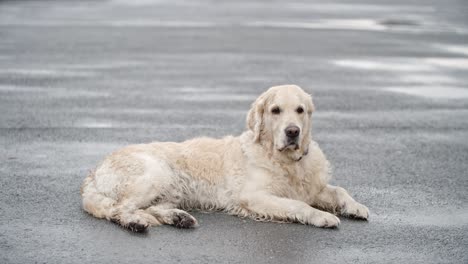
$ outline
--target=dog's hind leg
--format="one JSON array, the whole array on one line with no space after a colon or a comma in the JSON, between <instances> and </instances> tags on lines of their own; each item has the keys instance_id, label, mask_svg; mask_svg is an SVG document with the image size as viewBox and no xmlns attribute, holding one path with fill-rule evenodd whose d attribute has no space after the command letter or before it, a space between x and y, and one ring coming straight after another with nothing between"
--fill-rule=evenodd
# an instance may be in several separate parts
<instances>
[{"instance_id":1,"label":"dog's hind leg","mask_svg":"<svg viewBox=\"0 0 468 264\"><path fill-rule=\"evenodd\" d=\"M134 199L126 199L117 205L115 209L115 213L110 220L132 231L137 232L143 232L150 226L155 226L163 224L152 215L142 208L141 203L140 203Z\"/></svg>"},{"instance_id":2,"label":"dog's hind leg","mask_svg":"<svg viewBox=\"0 0 468 264\"><path fill-rule=\"evenodd\" d=\"M142 200L143 197L132 199L124 199L119 202L98 191L95 186L94 177L94 172L86 178L82 188L83 204L83 209L97 218L106 218L106 219L119 224L126 228L136 232L142 232L150 225L160 225L161 223L153 216L143 210L139 209L142 204L151 204L151 200L147 201Z\"/></svg>"},{"instance_id":3,"label":"dog's hind leg","mask_svg":"<svg viewBox=\"0 0 468 264\"><path fill-rule=\"evenodd\" d=\"M169 203L160 204L148 207L145 211L155 217L160 223L171 225L180 228L193 228L198 226L197 220L191 215L185 211L178 209L176 209L174 205Z\"/></svg>"},{"instance_id":4,"label":"dog's hind leg","mask_svg":"<svg viewBox=\"0 0 468 264\"><path fill-rule=\"evenodd\" d=\"M83 195L83 200L82 205L84 210L90 214L98 218L104 218L108 220L113 220L115 212L115 206L116 202L115 200L97 192L85 192Z\"/></svg>"},{"instance_id":5,"label":"dog's hind leg","mask_svg":"<svg viewBox=\"0 0 468 264\"><path fill-rule=\"evenodd\" d=\"M116 202L115 200L101 193L96 189L94 181L95 174L92 171L84 181L83 185L81 189L82 198L82 205L84 210L90 214L98 218L105 218L111 220L113 213L113 209Z\"/></svg>"}]
</instances>

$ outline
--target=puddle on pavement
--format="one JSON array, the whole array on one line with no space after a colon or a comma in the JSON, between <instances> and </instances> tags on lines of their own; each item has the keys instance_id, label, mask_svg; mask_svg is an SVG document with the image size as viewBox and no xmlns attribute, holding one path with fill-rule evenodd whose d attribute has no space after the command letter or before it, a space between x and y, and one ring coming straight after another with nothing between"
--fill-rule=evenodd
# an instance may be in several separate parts
<instances>
[{"instance_id":1,"label":"puddle on pavement","mask_svg":"<svg viewBox=\"0 0 468 264\"><path fill-rule=\"evenodd\" d=\"M438 58L434 57L421 58L423 59L411 58L406 58L391 60L391 61L383 59L379 60L356 60L348 59L331 61L332 63L338 66L362 70L386 71L403 72L424 72L431 71L435 72L440 70L440 68L444 68L452 70L463 70L468 69L468 58L458 58L442 57Z\"/></svg>"},{"instance_id":2,"label":"puddle on pavement","mask_svg":"<svg viewBox=\"0 0 468 264\"><path fill-rule=\"evenodd\" d=\"M464 99L468 98L468 89L458 88L459 87L441 86L420 86L422 87L414 86L409 86L407 87L391 87L384 89L388 91L422 97L436 99Z\"/></svg>"},{"instance_id":3,"label":"puddle on pavement","mask_svg":"<svg viewBox=\"0 0 468 264\"><path fill-rule=\"evenodd\" d=\"M338 66L356 69L361 70L388 71L405 72L412 71L410 72L421 71L431 71L435 69L434 66L414 61L388 61L382 62L384 61L362 60L337 60L332 63Z\"/></svg>"},{"instance_id":4,"label":"puddle on pavement","mask_svg":"<svg viewBox=\"0 0 468 264\"><path fill-rule=\"evenodd\" d=\"M379 20L379 24L386 26L391 26L389 27L396 26L419 26L420 24L420 23L414 20L401 18L400 19L396 18L387 18L389 19L384 19L380 21Z\"/></svg>"},{"instance_id":5,"label":"puddle on pavement","mask_svg":"<svg viewBox=\"0 0 468 264\"><path fill-rule=\"evenodd\" d=\"M468 46L458 45L450 45L440 44L436 44L435 47L445 51L448 52L456 54L468 55Z\"/></svg>"},{"instance_id":6,"label":"puddle on pavement","mask_svg":"<svg viewBox=\"0 0 468 264\"><path fill-rule=\"evenodd\" d=\"M49 98L64 98L87 97L91 98L102 97L109 97L112 95L110 93L102 91L92 91L81 89L66 89L62 87L48 87L26 86L4 85L0 85L0 93L22 96L24 98L34 98L38 96L43 96Z\"/></svg>"},{"instance_id":7,"label":"puddle on pavement","mask_svg":"<svg viewBox=\"0 0 468 264\"><path fill-rule=\"evenodd\" d=\"M87 71L78 71L62 70L40 69L0 69L0 74L11 75L22 75L34 77L87 77L96 76L96 73Z\"/></svg>"},{"instance_id":8,"label":"puddle on pavement","mask_svg":"<svg viewBox=\"0 0 468 264\"><path fill-rule=\"evenodd\" d=\"M407 83L428 84L428 85L433 84L449 84L447 83L453 84L458 83L457 79L454 78L447 75L441 74L431 74L431 75L415 73L413 74L409 73L411 74L402 74L399 76L400 82ZM394 80L394 78L391 79Z\"/></svg>"},{"instance_id":9,"label":"puddle on pavement","mask_svg":"<svg viewBox=\"0 0 468 264\"><path fill-rule=\"evenodd\" d=\"M208 93L204 93L202 94L196 94L184 95L174 96L174 98L184 101L195 101L199 102L212 101L227 101L225 102L234 101L240 101L253 102L256 98L256 96L248 94L232 94L214 93L210 94Z\"/></svg>"},{"instance_id":10,"label":"puddle on pavement","mask_svg":"<svg viewBox=\"0 0 468 264\"><path fill-rule=\"evenodd\" d=\"M376 21L371 19L324 19L322 20L313 21L307 22L291 22L269 21L265 21L249 22L244 25L251 27L266 27L281 28L304 29L332 29L355 30L363 30L382 31L387 29L387 26L381 25Z\"/></svg>"},{"instance_id":11,"label":"puddle on pavement","mask_svg":"<svg viewBox=\"0 0 468 264\"><path fill-rule=\"evenodd\" d=\"M468 58L427 58L423 60L426 62L426 63L440 67L463 70L468 69Z\"/></svg>"}]
</instances>

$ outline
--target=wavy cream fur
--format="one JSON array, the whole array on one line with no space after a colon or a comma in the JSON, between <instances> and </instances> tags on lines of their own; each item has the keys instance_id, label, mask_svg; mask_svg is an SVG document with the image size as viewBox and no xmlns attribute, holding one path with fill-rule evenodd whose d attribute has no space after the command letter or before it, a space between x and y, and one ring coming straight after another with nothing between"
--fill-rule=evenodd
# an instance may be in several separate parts
<instances>
[{"instance_id":1,"label":"wavy cream fur","mask_svg":"<svg viewBox=\"0 0 468 264\"><path fill-rule=\"evenodd\" d=\"M312 113L314 109L311 96L295 85L284 85L270 88L255 101L247 116L247 131L237 137L228 136L221 139L197 138L180 143L168 142L156 142L148 144L132 145L112 153L86 178L82 187L83 209L98 218L106 218L139 232L150 225L170 224L181 227L192 227L197 225L196 219L183 210L197 209L206 210L222 210L230 214L266 221L295 222L322 227L336 227L340 221L333 213L368 219L368 209L352 199L344 189L326 184L330 177L329 163L316 142L312 141L310 133ZM289 125L296 125L301 129L297 147L284 149L286 140L284 129ZM271 113L272 107L280 107L281 113L277 115ZM302 114L296 111L299 106L305 110Z\"/></svg>"}]
</instances>

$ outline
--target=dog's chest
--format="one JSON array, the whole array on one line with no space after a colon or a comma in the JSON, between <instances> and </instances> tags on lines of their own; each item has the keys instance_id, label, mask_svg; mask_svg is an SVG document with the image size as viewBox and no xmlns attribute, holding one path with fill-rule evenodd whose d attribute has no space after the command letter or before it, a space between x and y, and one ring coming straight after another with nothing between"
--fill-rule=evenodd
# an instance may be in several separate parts
<instances>
[{"instance_id":1,"label":"dog's chest","mask_svg":"<svg viewBox=\"0 0 468 264\"><path fill-rule=\"evenodd\" d=\"M280 178L276 184L278 189L280 189L279 192L282 196L306 202L311 201L316 194L316 189L311 182L310 176L300 165L295 167L287 168L284 169L283 174L279 176Z\"/></svg>"}]
</instances>

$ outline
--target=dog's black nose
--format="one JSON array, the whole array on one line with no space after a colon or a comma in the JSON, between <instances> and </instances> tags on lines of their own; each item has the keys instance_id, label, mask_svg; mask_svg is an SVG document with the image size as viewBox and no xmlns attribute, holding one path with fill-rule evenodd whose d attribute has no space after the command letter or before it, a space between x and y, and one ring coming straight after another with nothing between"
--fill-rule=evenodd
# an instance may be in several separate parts
<instances>
[{"instance_id":1,"label":"dog's black nose","mask_svg":"<svg viewBox=\"0 0 468 264\"><path fill-rule=\"evenodd\" d=\"M289 125L291 126L286 127L285 132L287 136L287 137L291 138L295 138L299 136L300 132L300 128L299 127L294 125Z\"/></svg>"}]
</instances>

